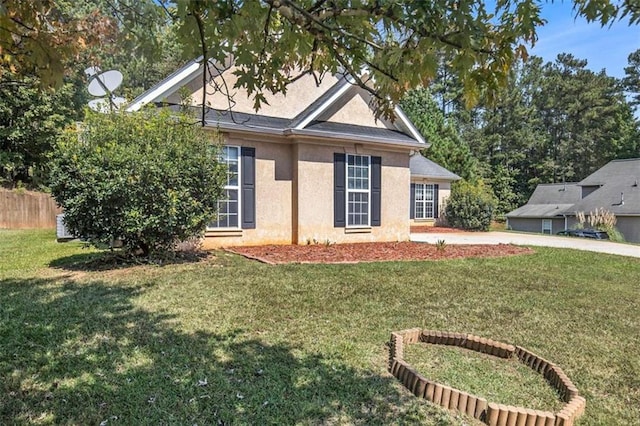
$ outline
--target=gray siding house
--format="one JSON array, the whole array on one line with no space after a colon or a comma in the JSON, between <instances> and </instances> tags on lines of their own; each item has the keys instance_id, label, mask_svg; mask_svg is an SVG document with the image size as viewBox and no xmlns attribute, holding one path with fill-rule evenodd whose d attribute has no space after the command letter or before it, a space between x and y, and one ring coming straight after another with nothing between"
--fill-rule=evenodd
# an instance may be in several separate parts
<instances>
[{"instance_id":1,"label":"gray siding house","mask_svg":"<svg viewBox=\"0 0 640 426\"><path fill-rule=\"evenodd\" d=\"M509 229L527 232L533 232L550 234L554 234L568 228L568 212L572 212L573 205L581 200L581 189L578 183L562 183L560 184L542 184L538 185L529 200L527 204L507 214L507 225Z\"/></svg>"},{"instance_id":2,"label":"gray siding house","mask_svg":"<svg viewBox=\"0 0 640 426\"><path fill-rule=\"evenodd\" d=\"M597 209L605 209L615 214L617 221L617 228L628 242L640 243L640 158L635 159L613 160L580 182L576 183L539 185L527 204L507 214L507 223L510 229L530 232L555 233L561 230L575 227L578 223L576 212L583 212L587 215Z\"/></svg>"}]
</instances>

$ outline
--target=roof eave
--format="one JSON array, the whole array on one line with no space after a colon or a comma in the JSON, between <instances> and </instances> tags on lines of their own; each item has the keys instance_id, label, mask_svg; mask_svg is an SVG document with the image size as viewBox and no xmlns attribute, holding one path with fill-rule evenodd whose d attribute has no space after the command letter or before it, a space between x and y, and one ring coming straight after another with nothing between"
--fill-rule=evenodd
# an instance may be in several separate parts
<instances>
[{"instance_id":1,"label":"roof eave","mask_svg":"<svg viewBox=\"0 0 640 426\"><path fill-rule=\"evenodd\" d=\"M412 136L420 143L423 144L421 149L428 148L429 145L417 129L409 119L404 112L399 106L395 106L394 111L398 117Z\"/></svg>"},{"instance_id":2,"label":"roof eave","mask_svg":"<svg viewBox=\"0 0 640 426\"><path fill-rule=\"evenodd\" d=\"M207 127L219 129L225 131L236 131L248 133L261 134L277 135L282 136L284 135L284 129L280 129L267 127L255 126L249 126L245 124L241 124L222 122L207 120L206 123Z\"/></svg>"},{"instance_id":3,"label":"roof eave","mask_svg":"<svg viewBox=\"0 0 640 426\"><path fill-rule=\"evenodd\" d=\"M417 174L411 173L411 178L420 178L436 180L447 181L451 181L451 182L460 180L463 179L459 176L455 175L455 177L436 176L434 175Z\"/></svg>"},{"instance_id":4,"label":"roof eave","mask_svg":"<svg viewBox=\"0 0 640 426\"><path fill-rule=\"evenodd\" d=\"M145 104L161 101L170 92L175 88L187 83L198 73L202 65L200 57L188 63L180 69L148 90L132 101L125 111L130 112L134 112L140 110Z\"/></svg>"},{"instance_id":5,"label":"roof eave","mask_svg":"<svg viewBox=\"0 0 640 426\"><path fill-rule=\"evenodd\" d=\"M419 142L415 142L391 141L385 138L371 137L363 138L353 134L330 132L324 132L305 129L287 129L282 133L286 136L321 138L327 138L351 142L368 143L374 143L380 146L386 146L399 147L413 149L420 149L424 148L424 144Z\"/></svg>"}]
</instances>

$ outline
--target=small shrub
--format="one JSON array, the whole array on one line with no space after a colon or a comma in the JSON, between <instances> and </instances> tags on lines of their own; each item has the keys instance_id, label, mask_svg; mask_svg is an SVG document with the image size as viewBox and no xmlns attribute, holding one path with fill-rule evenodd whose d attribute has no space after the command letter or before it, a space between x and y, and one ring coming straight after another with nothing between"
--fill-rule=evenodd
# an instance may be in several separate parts
<instances>
[{"instance_id":1,"label":"small shrub","mask_svg":"<svg viewBox=\"0 0 640 426\"><path fill-rule=\"evenodd\" d=\"M496 201L490 189L481 182L474 184L469 183L465 181L461 181L454 184L445 209L445 214L449 225L458 228L469 230L488 231L490 227L493 216L496 206Z\"/></svg>"},{"instance_id":2,"label":"small shrub","mask_svg":"<svg viewBox=\"0 0 640 426\"><path fill-rule=\"evenodd\" d=\"M622 234L617 228L614 227L610 229L604 229L602 230L606 231L609 236L609 240L613 242L625 242L625 238Z\"/></svg>"},{"instance_id":3,"label":"small shrub","mask_svg":"<svg viewBox=\"0 0 640 426\"><path fill-rule=\"evenodd\" d=\"M441 252L445 251L446 247L446 241L443 239L438 239L436 243L436 249Z\"/></svg>"}]
</instances>

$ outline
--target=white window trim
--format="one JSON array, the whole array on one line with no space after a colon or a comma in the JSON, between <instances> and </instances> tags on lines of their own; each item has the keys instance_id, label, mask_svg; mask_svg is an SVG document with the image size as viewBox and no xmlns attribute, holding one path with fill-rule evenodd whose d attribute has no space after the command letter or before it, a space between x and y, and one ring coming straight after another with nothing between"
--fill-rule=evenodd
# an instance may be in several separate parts
<instances>
[{"instance_id":1,"label":"white window trim","mask_svg":"<svg viewBox=\"0 0 640 426\"><path fill-rule=\"evenodd\" d=\"M549 232L548 236L549 235L553 235L553 221L550 219L542 219L542 234L545 234L545 230L548 230ZM549 228L547 228L545 227L545 223L547 223L549 224Z\"/></svg>"},{"instance_id":2,"label":"white window trim","mask_svg":"<svg viewBox=\"0 0 640 426\"><path fill-rule=\"evenodd\" d=\"M234 189L237 191L238 197L238 225L234 227L211 227L207 226L205 230L206 232L229 231L234 231L241 230L242 219L241 216L242 211L241 200L241 191L242 183L241 179L242 173L241 166L242 168L242 150L240 146L234 145L223 145L223 148L233 148L237 149L238 155L238 168L237 175L238 173L237 185L234 186L230 185L225 185L222 190Z\"/></svg>"},{"instance_id":3,"label":"white window trim","mask_svg":"<svg viewBox=\"0 0 640 426\"><path fill-rule=\"evenodd\" d=\"M371 197L371 155L350 154L346 154L345 163L345 223L347 229L364 229L371 228L371 206L372 202ZM348 171L349 167L349 157L366 157L368 160L368 189L365 190L361 189L349 189L349 175ZM367 205L368 209L367 216L367 224L363 225L349 225L349 195L351 192L356 193L367 193L369 196Z\"/></svg>"},{"instance_id":4,"label":"white window trim","mask_svg":"<svg viewBox=\"0 0 640 426\"><path fill-rule=\"evenodd\" d=\"M436 204L435 195L435 184L423 183L415 183L416 196L414 194L414 220L426 220L435 219L434 215L435 211L435 202ZM432 191L432 195L433 199L430 201L417 199L417 189L418 185L423 186L423 194L427 195L426 194L426 187L431 185ZM418 203L423 204L423 217L418 217L418 208L417 210ZM426 206L430 203L432 207L431 212L432 212L430 217L426 217Z\"/></svg>"}]
</instances>

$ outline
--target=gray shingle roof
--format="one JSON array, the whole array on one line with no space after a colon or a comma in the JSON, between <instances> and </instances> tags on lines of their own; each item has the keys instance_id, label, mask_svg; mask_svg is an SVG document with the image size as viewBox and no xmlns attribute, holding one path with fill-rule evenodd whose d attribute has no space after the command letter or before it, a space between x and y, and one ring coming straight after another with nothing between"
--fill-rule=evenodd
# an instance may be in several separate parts
<instances>
[{"instance_id":1,"label":"gray shingle roof","mask_svg":"<svg viewBox=\"0 0 640 426\"><path fill-rule=\"evenodd\" d=\"M338 135L344 135L359 136L365 139L370 138L387 140L391 142L398 142L415 143L416 141L410 136L394 130L383 128L361 126L349 124L320 121L314 121L305 127L305 130L318 131Z\"/></svg>"},{"instance_id":2,"label":"gray shingle roof","mask_svg":"<svg viewBox=\"0 0 640 426\"><path fill-rule=\"evenodd\" d=\"M593 211L597 208L603 208L612 212L617 216L634 215L640 215L640 186L636 186L631 182L625 183L607 183L589 195L579 202L572 206L571 211L576 212L581 211L587 213Z\"/></svg>"},{"instance_id":3,"label":"gray shingle roof","mask_svg":"<svg viewBox=\"0 0 640 426\"><path fill-rule=\"evenodd\" d=\"M613 160L608 163L590 175L578 184L582 186L589 186L611 184L634 183L637 179L640 183L640 158L634 158L636 159Z\"/></svg>"},{"instance_id":4,"label":"gray shingle roof","mask_svg":"<svg viewBox=\"0 0 640 426\"><path fill-rule=\"evenodd\" d=\"M295 134L317 134L336 137L347 137L365 141L383 142L406 144L414 144L418 147L424 147L410 136L398 131L389 129L321 121L314 121L301 130L296 130ZM260 131L269 130L281 135L292 130L294 120L269 116L209 109L205 116L208 125L214 127L242 129ZM189 107L189 110L194 112L199 117L200 107ZM168 107L177 112L181 107L173 105Z\"/></svg>"},{"instance_id":5,"label":"gray shingle roof","mask_svg":"<svg viewBox=\"0 0 640 426\"><path fill-rule=\"evenodd\" d=\"M580 186L592 186L599 185L600 187L572 207L572 211L582 211L586 213L593 211L597 208L605 208L618 216L633 215L640 215L640 158L621 160L613 160L580 182Z\"/></svg>"},{"instance_id":6,"label":"gray shingle roof","mask_svg":"<svg viewBox=\"0 0 640 426\"><path fill-rule=\"evenodd\" d=\"M510 218L516 217L525 218L548 218L562 215L574 205L572 204L527 204L505 215Z\"/></svg>"},{"instance_id":7,"label":"gray shingle roof","mask_svg":"<svg viewBox=\"0 0 640 426\"><path fill-rule=\"evenodd\" d=\"M452 181L461 180L460 176L452 172L432 161L426 158L419 153L414 153L410 158L410 172L412 177L422 177Z\"/></svg>"},{"instance_id":8,"label":"gray shingle roof","mask_svg":"<svg viewBox=\"0 0 640 426\"><path fill-rule=\"evenodd\" d=\"M425 147L425 141L405 115L398 109L398 124L395 129L380 129L376 127L361 126L321 121L312 122L302 128L301 124L313 119L313 113L320 113L320 109L326 104L333 103L345 93L345 89L355 86L343 71L334 74L338 81L322 93L309 105L291 119L250 113L242 113L210 109L206 114L207 125L227 130L249 131L257 133L262 132L284 136L301 135L339 139L342 138L362 142L381 143L418 149ZM157 106L163 106L175 110L179 109L178 105L164 103L166 93L177 88L176 86L183 83L192 78L201 67L200 62L202 57L190 62L148 90L133 101L128 107L127 111L137 111L143 104L155 102ZM192 108L199 112L199 107Z\"/></svg>"},{"instance_id":9,"label":"gray shingle roof","mask_svg":"<svg viewBox=\"0 0 640 426\"><path fill-rule=\"evenodd\" d=\"M251 128L262 128L278 130L282 131L289 127L290 120L287 119L262 115L233 112L210 109L205 116L207 123L214 126L219 125L230 125L245 126ZM199 111L200 108L194 107L192 108Z\"/></svg>"},{"instance_id":10,"label":"gray shingle roof","mask_svg":"<svg viewBox=\"0 0 640 426\"><path fill-rule=\"evenodd\" d=\"M576 183L559 183L555 184L539 184L534 191L527 204L572 204L580 200L581 196L581 187Z\"/></svg>"},{"instance_id":11,"label":"gray shingle roof","mask_svg":"<svg viewBox=\"0 0 640 426\"><path fill-rule=\"evenodd\" d=\"M617 216L640 216L640 158L636 159L616 160L610 162L580 182L566 184L566 191L558 191L564 184L538 185L527 204L507 214L506 217L549 217L558 214L574 215L577 211L587 213L603 208L612 212ZM597 186L600 187L581 200L581 194L583 186Z\"/></svg>"},{"instance_id":12,"label":"gray shingle roof","mask_svg":"<svg viewBox=\"0 0 640 426\"><path fill-rule=\"evenodd\" d=\"M562 183L558 184L541 184L537 186L527 204L506 214L507 217L537 218L558 216L570 211L573 205L580 200L581 194L581 187L576 183Z\"/></svg>"}]
</instances>

